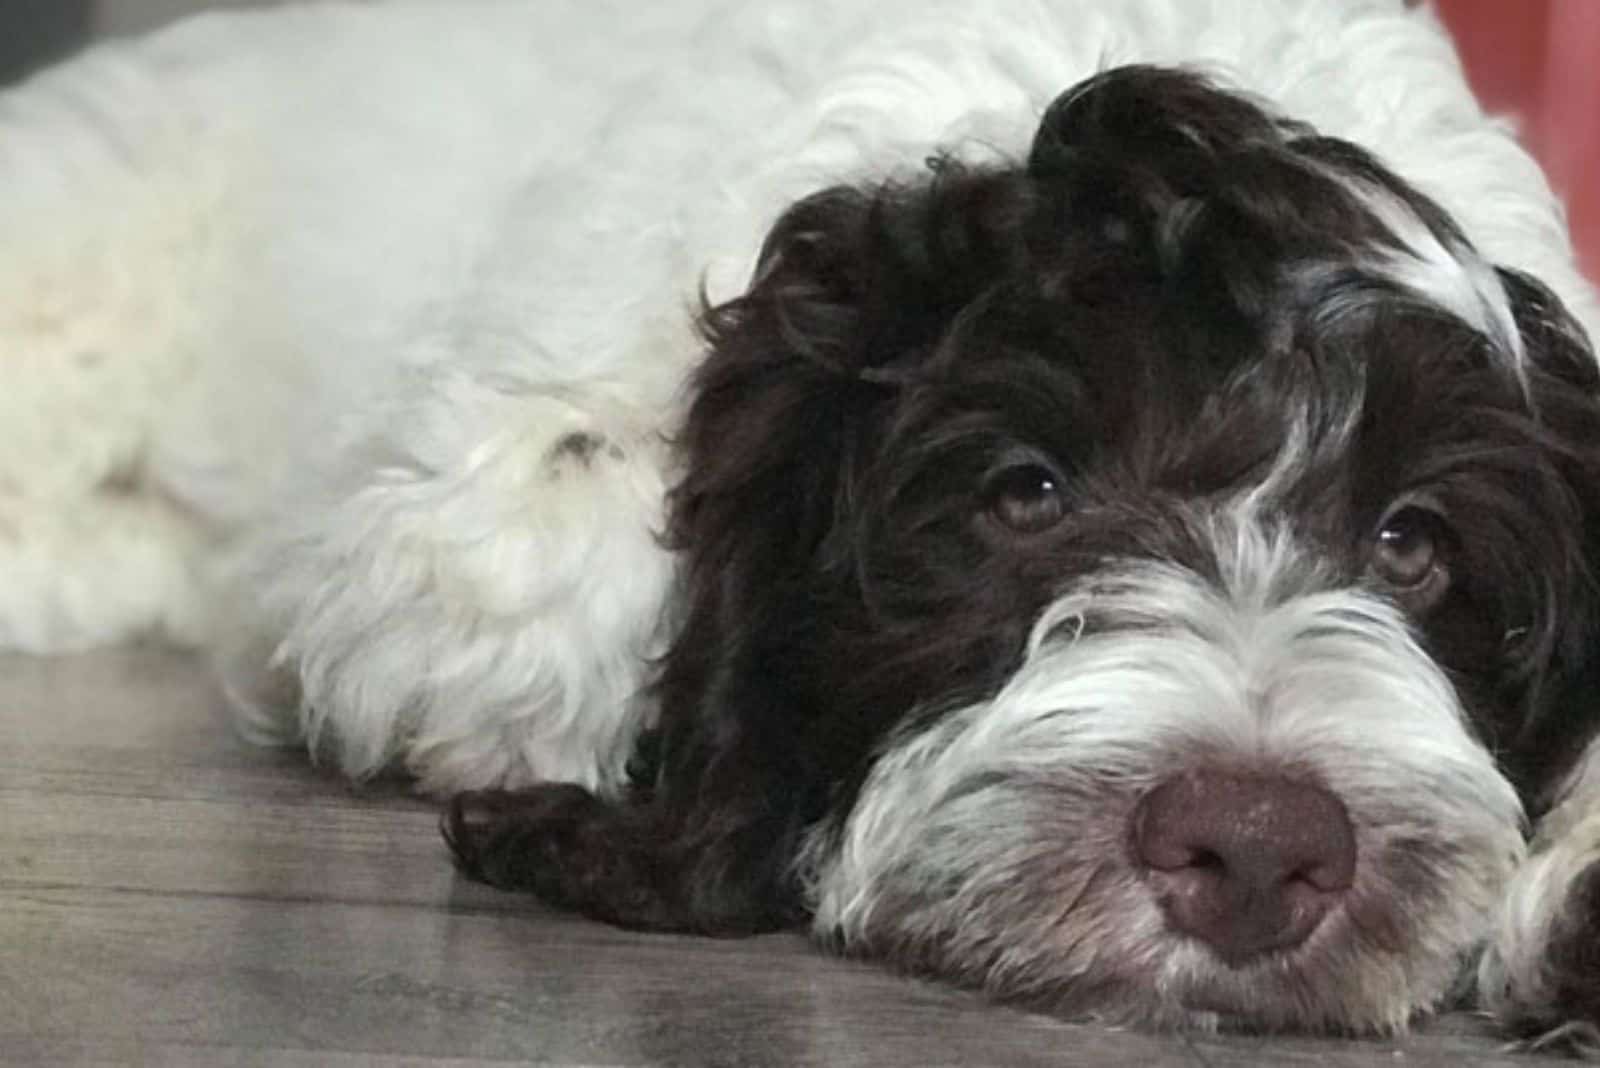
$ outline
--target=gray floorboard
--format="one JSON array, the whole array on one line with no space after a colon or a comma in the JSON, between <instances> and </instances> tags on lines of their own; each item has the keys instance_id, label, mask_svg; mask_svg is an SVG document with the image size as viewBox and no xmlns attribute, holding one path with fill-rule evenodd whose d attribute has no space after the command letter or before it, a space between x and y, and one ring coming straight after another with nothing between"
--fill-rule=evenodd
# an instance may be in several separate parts
<instances>
[{"instance_id":1,"label":"gray floorboard","mask_svg":"<svg viewBox=\"0 0 1600 1068\"><path fill-rule=\"evenodd\" d=\"M173 653L128 651L56 660L0 658L0 1064L305 1065L1058 1065L1217 1068L1221 1066L1536 1065L1546 1058L1507 1051L1483 1022L1462 1014L1432 1021L1408 1037L1383 1041L1154 1035L1049 1019L862 964L825 958L796 936L717 940L629 934L459 880L445 860L434 808L391 783L356 790L293 753L255 750L232 737L201 664Z\"/></svg>"}]
</instances>

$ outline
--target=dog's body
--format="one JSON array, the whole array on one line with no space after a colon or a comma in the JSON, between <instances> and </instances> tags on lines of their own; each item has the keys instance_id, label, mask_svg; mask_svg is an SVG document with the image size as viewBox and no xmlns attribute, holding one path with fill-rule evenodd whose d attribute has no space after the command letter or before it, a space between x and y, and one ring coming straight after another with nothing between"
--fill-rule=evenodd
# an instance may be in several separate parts
<instances>
[{"instance_id":1,"label":"dog's body","mask_svg":"<svg viewBox=\"0 0 1600 1068\"><path fill-rule=\"evenodd\" d=\"M1481 945L1481 994L1516 1028L1600 1019L1595 862L1600 859L1594 571L1600 564L1600 376L1585 337L1600 321L1537 167L1475 104L1431 15L1393 3L1266 0L688 2L649 9L588 3L398 4L209 19L88 56L12 92L0 114L0 342L11 388L0 403L0 642L50 652L156 630L212 645L247 731L327 749L354 776L402 763L432 793L491 788L452 809L451 840L467 870L635 926L740 931L806 918L838 945L1052 1007L1147 1022L1392 1029L1441 1001ZM1253 99L1153 66L1085 78L1122 62L1195 65ZM1529 859L1523 821L1548 811Z\"/></svg>"}]
</instances>

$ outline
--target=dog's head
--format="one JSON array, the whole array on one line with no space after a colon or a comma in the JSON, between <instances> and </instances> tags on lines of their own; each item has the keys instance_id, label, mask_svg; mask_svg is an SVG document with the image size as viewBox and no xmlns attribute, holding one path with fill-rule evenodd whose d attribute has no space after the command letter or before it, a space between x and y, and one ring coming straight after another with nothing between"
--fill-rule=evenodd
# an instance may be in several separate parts
<instances>
[{"instance_id":1,"label":"dog's head","mask_svg":"<svg viewBox=\"0 0 1600 1068\"><path fill-rule=\"evenodd\" d=\"M795 875L818 931L847 948L1056 1008L1166 1024L1234 1017L1265 1026L1393 1029L1448 990L1523 852L1524 822L1590 732L1596 710L1583 700L1596 615L1595 532L1600 514L1600 377L1581 331L1538 281L1485 262L1444 212L1357 147L1286 122L1189 74L1131 67L1093 78L1050 108L1024 166L979 168L940 163L915 184L830 190L794 206L771 233L749 292L707 316L712 346L682 438L688 472L674 499L674 536L687 555L686 620L662 681L667 704L696 705L704 737L760 731L801 795Z\"/></svg>"}]
</instances>

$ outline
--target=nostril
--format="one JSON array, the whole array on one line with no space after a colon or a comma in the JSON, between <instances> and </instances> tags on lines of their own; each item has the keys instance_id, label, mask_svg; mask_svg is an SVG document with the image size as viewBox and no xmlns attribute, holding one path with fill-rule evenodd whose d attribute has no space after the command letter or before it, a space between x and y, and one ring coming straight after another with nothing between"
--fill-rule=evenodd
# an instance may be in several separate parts
<instances>
[{"instance_id":1,"label":"nostril","mask_svg":"<svg viewBox=\"0 0 1600 1068\"><path fill-rule=\"evenodd\" d=\"M1353 865L1349 866L1339 863L1314 863L1290 872L1286 878L1288 882L1301 884L1319 892L1339 892L1349 888L1353 879Z\"/></svg>"}]
</instances>

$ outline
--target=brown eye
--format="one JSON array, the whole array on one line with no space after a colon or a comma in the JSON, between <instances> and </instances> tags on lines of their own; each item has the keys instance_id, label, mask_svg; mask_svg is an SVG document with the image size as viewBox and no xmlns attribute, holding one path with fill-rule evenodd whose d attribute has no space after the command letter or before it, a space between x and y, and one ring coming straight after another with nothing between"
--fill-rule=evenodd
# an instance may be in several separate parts
<instances>
[{"instance_id":1,"label":"brown eye","mask_svg":"<svg viewBox=\"0 0 1600 1068\"><path fill-rule=\"evenodd\" d=\"M1004 526L1021 533L1039 533L1057 524L1066 515L1066 504L1060 476L1048 467L1038 463L1025 463L1008 467L1000 471L989 480L984 491L988 511Z\"/></svg>"},{"instance_id":2,"label":"brown eye","mask_svg":"<svg viewBox=\"0 0 1600 1068\"><path fill-rule=\"evenodd\" d=\"M1441 594L1449 579L1444 559L1448 530L1442 515L1421 506L1407 505L1396 509L1379 525L1372 548L1371 567L1378 578L1398 592L1418 594L1430 604Z\"/></svg>"}]
</instances>

